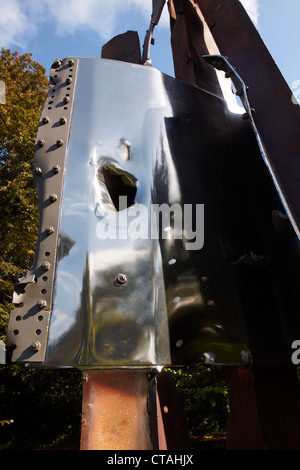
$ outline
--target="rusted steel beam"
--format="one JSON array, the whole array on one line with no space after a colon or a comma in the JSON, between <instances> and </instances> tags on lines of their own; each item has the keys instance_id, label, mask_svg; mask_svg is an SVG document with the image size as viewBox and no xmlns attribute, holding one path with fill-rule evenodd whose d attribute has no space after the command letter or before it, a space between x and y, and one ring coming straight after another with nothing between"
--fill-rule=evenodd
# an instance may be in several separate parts
<instances>
[{"instance_id":1,"label":"rusted steel beam","mask_svg":"<svg viewBox=\"0 0 300 470\"><path fill-rule=\"evenodd\" d=\"M208 66L202 56L208 54L219 54L219 51L207 25L199 8L193 1L173 0L169 0L168 4L170 16L171 36L171 42L175 74L177 78L191 85L203 88L222 97L222 94L216 74L213 68Z\"/></svg>"},{"instance_id":2,"label":"rusted steel beam","mask_svg":"<svg viewBox=\"0 0 300 470\"><path fill-rule=\"evenodd\" d=\"M193 85L217 92L216 79L209 80L202 57L203 53L225 55L249 88L249 99L251 106L256 109L255 122L268 154L270 163L290 211L296 233L300 223L300 141L299 136L300 108L291 102L292 93L253 24L238 0L169 0L169 9L171 18L172 44L176 77ZM276 261L276 249L282 246L268 226L272 221L271 214L274 207L265 213L263 197L268 199L274 188L258 189L260 178L264 179L262 167L254 156L247 164L260 171L246 177L257 211L259 236L262 244L272 253L275 264L272 281L269 274L239 271L238 280L240 296L243 301L254 362L253 370L233 367L227 368L231 415L227 432L228 449L299 449L300 392L296 369L292 364L281 363L280 355L284 356L283 336L286 331L282 325L286 322L289 328L297 325L297 316L290 318L295 307L291 299L296 299L293 281L286 285L286 315L282 305L277 306L273 278L282 279L282 265ZM288 271L293 280L293 268L287 265L283 268ZM280 311L281 320L275 311ZM265 360L260 364L263 354ZM289 248L284 245L288 253Z\"/></svg>"},{"instance_id":3,"label":"rusted steel beam","mask_svg":"<svg viewBox=\"0 0 300 470\"><path fill-rule=\"evenodd\" d=\"M132 63L141 64L141 55L140 44L139 40L138 33L134 31L127 31L126 33L118 35L113 38L102 47L101 56L102 58L107 59L117 60Z\"/></svg>"},{"instance_id":4,"label":"rusted steel beam","mask_svg":"<svg viewBox=\"0 0 300 470\"><path fill-rule=\"evenodd\" d=\"M252 107L256 110L255 117L256 124L266 148L274 171L278 179L298 228L300 227L300 141L299 137L300 117L300 107L292 103L292 93L290 89L254 25L241 4L238 0L228 0L224 1L216 0L196 0L191 2L198 5L221 54L228 57L230 63L234 66L249 88L249 98Z\"/></svg>"},{"instance_id":5,"label":"rusted steel beam","mask_svg":"<svg viewBox=\"0 0 300 470\"><path fill-rule=\"evenodd\" d=\"M226 431L226 444L227 450L264 450L264 445L260 425L259 412L256 400L254 386L254 375L252 371L245 367L237 366L226 367L226 376L229 393L229 403L230 413Z\"/></svg>"},{"instance_id":6,"label":"rusted steel beam","mask_svg":"<svg viewBox=\"0 0 300 470\"><path fill-rule=\"evenodd\" d=\"M150 371L132 370L89 371L84 372L84 377L82 409L81 450L153 450L150 432L150 425L147 405L149 386L148 376Z\"/></svg>"},{"instance_id":7,"label":"rusted steel beam","mask_svg":"<svg viewBox=\"0 0 300 470\"><path fill-rule=\"evenodd\" d=\"M190 450L191 448L188 425L182 402L177 391L175 382L171 373L164 371L156 376L157 389L157 401L160 411L160 415L158 421L158 427L161 431L160 435L164 437L165 441L165 447L162 446L162 437L159 449L178 450Z\"/></svg>"},{"instance_id":8,"label":"rusted steel beam","mask_svg":"<svg viewBox=\"0 0 300 470\"><path fill-rule=\"evenodd\" d=\"M171 372L165 372L157 373L150 370L127 370L90 371L84 372L82 410L81 450L187 450L191 448L186 417Z\"/></svg>"}]
</instances>

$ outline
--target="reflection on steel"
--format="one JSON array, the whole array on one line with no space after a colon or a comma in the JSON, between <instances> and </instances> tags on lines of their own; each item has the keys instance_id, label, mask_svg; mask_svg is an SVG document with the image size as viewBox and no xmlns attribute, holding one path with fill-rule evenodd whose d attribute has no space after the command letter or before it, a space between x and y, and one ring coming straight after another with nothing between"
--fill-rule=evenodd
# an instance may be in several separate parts
<instances>
[{"instance_id":1,"label":"reflection on steel","mask_svg":"<svg viewBox=\"0 0 300 470\"><path fill-rule=\"evenodd\" d=\"M230 302L226 318L218 299L207 297L207 291L216 296L219 289L213 278L205 281L209 267L206 260L207 250L218 250L209 227L214 217L204 186L207 177L203 159L211 158L211 139L207 134L216 116L226 123L226 103L215 97L165 76L156 70L136 65L98 59L79 59L77 82L61 213L54 300L45 365L71 365L83 367L142 367L189 363L213 357L215 362L240 362L245 338L234 301ZM207 208L207 238L205 248L196 252L186 250L185 240L158 240L149 238L150 229L148 219L140 228L145 238L133 239L123 237L125 215L130 220L130 207L119 211L114 202L113 177L118 178L116 193L123 195L127 188L133 188L130 204L141 204L150 211L150 204L173 203L205 204ZM99 224L104 218L119 235L116 239L99 239ZM129 280L124 285L116 288L115 279L120 272ZM224 271L223 288L228 292L232 289L231 280ZM190 189L185 186L191 178L191 167L197 174L197 183L193 182ZM214 108L211 117L206 114L207 106ZM219 273L227 268L219 262ZM220 157L224 151L220 146L217 152ZM238 115L242 127L248 127ZM228 141L233 138L229 130ZM124 179L129 186L123 187Z\"/></svg>"},{"instance_id":2,"label":"reflection on steel","mask_svg":"<svg viewBox=\"0 0 300 470\"><path fill-rule=\"evenodd\" d=\"M248 354L247 339L242 310L236 291L236 282L231 267L223 256L217 227L222 219L223 230L236 232L236 224L232 218L232 198L227 188L227 179L238 155L239 134L247 139L249 151L258 152L250 124L227 106L227 102L216 95L173 79L150 67L103 59L75 59L71 62L78 65L72 79L76 85L74 100L69 96L73 112L66 120L71 123L69 137L54 138L54 146L48 146L48 135L40 135L47 144L37 152L46 152L45 159L36 165L47 175L65 175L61 189L51 187L43 197L41 211L48 237L57 237L56 262L44 257L34 271L35 282L26 286L24 296L32 297L30 289L35 286L39 295L34 302L47 299L40 296L44 278L56 273L52 281L53 303L48 302L42 312L51 310L47 351L44 364L48 366L73 366L85 368L140 367L192 364L202 361L208 363L241 363ZM159 239L150 237L150 221L140 218L140 237L136 239L126 238L126 226L135 208L145 207L149 214L152 204L205 206L205 245L196 250L187 250L190 241L184 232L177 240L173 235L175 222L170 219L169 232ZM66 164L51 158L51 168L45 170L42 164L58 151L66 152ZM119 234L115 239L103 237L101 225L104 219L107 225L106 229ZM11 338L11 344L17 344L15 360L23 360L17 337ZM58 221L47 219L46 211L49 206L54 210ZM117 197L126 195L128 206L118 207ZM52 178L36 176L45 186ZM40 352L33 348L31 357L23 357L28 361ZM46 108L43 115L51 119L50 110ZM58 116L59 128L67 129ZM60 199L54 201L50 194L57 194ZM57 146L61 138L64 146Z\"/></svg>"},{"instance_id":3,"label":"reflection on steel","mask_svg":"<svg viewBox=\"0 0 300 470\"><path fill-rule=\"evenodd\" d=\"M207 55L202 57L217 69L225 71L225 76L231 79L236 90L236 95L240 97L242 103L245 109L245 114L243 117L246 119L250 119L251 125L255 134L262 157L271 175L274 184L279 194L282 203L285 210L288 215L290 222L299 239L300 239L300 232L283 190L277 175L275 173L266 150L255 123L253 116L254 111L250 106L247 95L247 89L245 84L234 68L230 64L226 58L222 56L209 56Z\"/></svg>"}]
</instances>

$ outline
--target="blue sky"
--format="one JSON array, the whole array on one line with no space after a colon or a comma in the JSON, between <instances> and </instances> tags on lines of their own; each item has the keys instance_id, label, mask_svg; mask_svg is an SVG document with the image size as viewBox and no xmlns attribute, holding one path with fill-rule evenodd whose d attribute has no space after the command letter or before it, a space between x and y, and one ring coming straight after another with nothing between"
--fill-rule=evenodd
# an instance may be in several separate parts
<instances>
[{"instance_id":1,"label":"blue sky","mask_svg":"<svg viewBox=\"0 0 300 470\"><path fill-rule=\"evenodd\" d=\"M152 0L0 0L0 46L22 52L31 52L34 59L41 63L46 69L48 74L52 62L57 58L63 58L67 56L96 57L101 56L101 46L114 36L130 30L137 30L142 44L150 21ZM300 62L299 58L300 36L300 0L241 0L247 10L290 87L293 91L297 84L300 89ZM155 30L155 46L151 46L151 55L153 66L165 73L173 75L172 59L170 49L170 36L167 12L167 6L159 25Z\"/></svg>"}]
</instances>

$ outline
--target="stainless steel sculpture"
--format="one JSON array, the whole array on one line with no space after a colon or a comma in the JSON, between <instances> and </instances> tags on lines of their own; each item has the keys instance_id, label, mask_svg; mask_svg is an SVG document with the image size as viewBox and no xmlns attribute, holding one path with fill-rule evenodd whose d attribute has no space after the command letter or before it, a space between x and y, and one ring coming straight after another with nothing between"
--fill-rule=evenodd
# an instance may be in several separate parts
<instances>
[{"instance_id":1,"label":"stainless steel sculpture","mask_svg":"<svg viewBox=\"0 0 300 470\"><path fill-rule=\"evenodd\" d=\"M222 260L217 232L213 228L220 215L219 203L226 210L226 200L217 202L206 188L220 177L215 165L228 164L232 158L231 144L223 145L236 139L230 123L238 127L237 133L248 133L251 141L251 129L240 113L229 110L227 102L212 94L169 77L152 68L110 60L71 58L55 64L51 74L54 86L44 107L37 142L35 169L41 218L40 235L34 267L20 282L15 301L25 304L11 314L9 329L9 342L16 345L13 358L51 366L106 367L141 367L193 363L200 360L219 363L240 363L247 355L247 340L242 315L234 293L235 285L228 268ZM154 231L153 207L167 208L168 223ZM193 208L193 230L190 221L182 219L181 232L176 224L176 209L184 216L184 207ZM119 196L124 203L124 207L118 207Z\"/></svg>"},{"instance_id":2,"label":"stainless steel sculpture","mask_svg":"<svg viewBox=\"0 0 300 470\"><path fill-rule=\"evenodd\" d=\"M19 307L11 313L6 342L14 348L11 360L49 367L77 367L83 369L84 381L82 449L105 448L112 442L105 429L113 423L115 445L139 446L144 449L181 449L188 434L184 417L177 402L171 403L176 386L168 380L165 372L152 374L162 366L180 366L200 363L229 365L226 369L230 398L229 446L240 448L289 448L299 446L299 385L291 349L300 328L298 287L300 279L299 256L299 111L290 100L290 92L239 0L168 0L176 80L152 68L149 53L153 30L159 19L165 0L153 0L153 12L141 56L137 34L117 36L105 49L106 59L69 58L54 63L51 72L52 86L41 117L36 146L34 169L39 200L40 230L33 266L16 287L13 300ZM244 78L250 86L250 100ZM158 414L165 408L173 412ZM178 426L182 432L177 441Z\"/></svg>"},{"instance_id":3,"label":"stainless steel sculpture","mask_svg":"<svg viewBox=\"0 0 300 470\"><path fill-rule=\"evenodd\" d=\"M252 323L237 269L243 265L269 271L279 283L282 275L272 270L274 263L269 247L265 253L258 237L256 217L261 217L263 227L267 217L258 214L262 210L273 211L273 219L286 209L291 219L291 239L299 232L278 180L270 170L262 141L254 122L245 85L226 58L215 55L205 55L202 59L220 70L214 74L213 86L204 81L201 89L165 75L152 67L113 60L92 58L70 58L54 62L51 72L52 87L42 113L37 139L34 168L39 199L40 231L33 267L16 287L14 302L22 306L11 313L8 332L8 343L14 346L13 360L59 367L103 368L177 366L202 362L220 364L239 364L251 361ZM244 183L256 170L270 198L271 208L253 209L252 197ZM255 360L269 362L268 351L258 352ZM235 93L242 99L240 106L231 90L229 77L238 88ZM293 261L293 241L288 256ZM275 361L286 361L281 355Z\"/></svg>"}]
</instances>

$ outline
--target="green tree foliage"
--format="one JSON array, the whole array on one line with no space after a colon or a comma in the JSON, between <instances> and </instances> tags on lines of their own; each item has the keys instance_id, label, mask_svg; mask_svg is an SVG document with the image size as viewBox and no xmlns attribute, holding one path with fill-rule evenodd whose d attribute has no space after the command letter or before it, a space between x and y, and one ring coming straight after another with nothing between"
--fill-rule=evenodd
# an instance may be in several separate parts
<instances>
[{"instance_id":1,"label":"green tree foliage","mask_svg":"<svg viewBox=\"0 0 300 470\"><path fill-rule=\"evenodd\" d=\"M12 365L0 368L0 450L32 450L42 448L55 448L78 449L80 442L80 433L82 392L82 375L80 371L71 369L53 370L37 368L33 369L18 365Z\"/></svg>"},{"instance_id":2,"label":"green tree foliage","mask_svg":"<svg viewBox=\"0 0 300 470\"><path fill-rule=\"evenodd\" d=\"M0 80L5 83L5 102L0 102L0 203L1 207L0 228L0 340L5 340L9 313L14 307L11 302L14 285L18 277L25 274L31 266L38 234L38 218L36 190L32 174L35 142L38 128L39 118L50 85L43 66L32 60L30 53L21 55L2 48L0 60ZM57 370L29 369L21 365L0 366L0 449L31 449L54 445L59 446L74 446L74 442L78 443L80 427L82 377L80 372L75 370Z\"/></svg>"},{"instance_id":3,"label":"green tree foliage","mask_svg":"<svg viewBox=\"0 0 300 470\"><path fill-rule=\"evenodd\" d=\"M194 436L200 437L211 436L217 436L225 433L228 419L229 411L228 390L225 378L224 369L219 366L215 366L209 367L205 365L200 365L196 367L187 367L182 369L172 370L173 376L187 416L190 433Z\"/></svg>"},{"instance_id":4,"label":"green tree foliage","mask_svg":"<svg viewBox=\"0 0 300 470\"><path fill-rule=\"evenodd\" d=\"M5 103L0 104L0 204L1 208L0 229L0 327L0 339L4 339L9 312L12 307L11 302L13 287L18 276L25 273L30 267L34 253L38 230L38 217L36 199L36 192L32 172L34 144L38 127L39 116L49 88L49 82L45 74L45 69L38 63L32 60L31 54L19 55L17 51L13 53L9 50L2 49L0 60L0 80L4 82L6 91Z\"/></svg>"}]
</instances>

